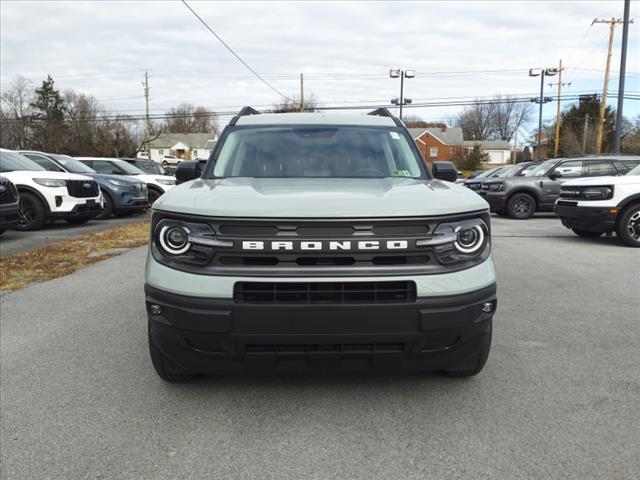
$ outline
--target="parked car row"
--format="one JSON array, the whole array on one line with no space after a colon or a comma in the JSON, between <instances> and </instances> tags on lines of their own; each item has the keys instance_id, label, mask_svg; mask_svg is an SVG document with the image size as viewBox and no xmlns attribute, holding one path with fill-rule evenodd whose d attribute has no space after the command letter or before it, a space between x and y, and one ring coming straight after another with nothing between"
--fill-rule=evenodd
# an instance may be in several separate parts
<instances>
[{"instance_id":1,"label":"parked car row","mask_svg":"<svg viewBox=\"0 0 640 480\"><path fill-rule=\"evenodd\" d=\"M593 237L615 231L624 243L631 246L640 246L640 156L587 156L574 158L552 159L541 162L532 162L487 170L466 181L465 186L475 191L489 203L491 211L499 215L522 220L530 218L537 212L556 212L566 227L583 237Z\"/></svg>"},{"instance_id":2,"label":"parked car row","mask_svg":"<svg viewBox=\"0 0 640 480\"><path fill-rule=\"evenodd\" d=\"M148 173L152 166L147 165L147 171L143 171L132 162L114 158L72 157L65 155L33 151L12 151L0 148L0 230L14 229L21 230L40 230L47 222L61 219L73 224L82 224L93 218L106 219L112 216L146 211L152 203L175 184L175 178L161 173Z\"/></svg>"}]
</instances>

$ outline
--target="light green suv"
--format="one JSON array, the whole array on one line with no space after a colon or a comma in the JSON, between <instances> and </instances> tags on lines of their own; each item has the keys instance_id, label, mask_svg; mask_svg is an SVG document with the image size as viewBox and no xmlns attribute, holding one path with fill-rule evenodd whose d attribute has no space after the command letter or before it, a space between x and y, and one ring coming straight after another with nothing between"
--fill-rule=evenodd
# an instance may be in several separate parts
<instances>
[{"instance_id":1,"label":"light green suv","mask_svg":"<svg viewBox=\"0 0 640 480\"><path fill-rule=\"evenodd\" d=\"M228 124L206 164L195 161L182 162L176 173L179 184L153 204L152 235L146 267L146 299L151 357L158 376L167 381L185 381L200 373L231 373L249 370L289 372L308 371L360 371L374 369L438 370L453 376L473 376L484 367L490 348L493 316L496 308L496 283L491 251L489 206L479 195L455 183L455 171L439 163L432 175L402 122L382 108L366 115L311 113L261 114L247 106Z\"/></svg>"}]
</instances>

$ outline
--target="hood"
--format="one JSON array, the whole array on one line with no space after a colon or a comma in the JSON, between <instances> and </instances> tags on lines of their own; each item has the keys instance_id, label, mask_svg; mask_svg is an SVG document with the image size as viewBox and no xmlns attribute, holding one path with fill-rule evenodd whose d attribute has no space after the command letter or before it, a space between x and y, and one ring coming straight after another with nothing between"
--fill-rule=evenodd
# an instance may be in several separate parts
<instances>
[{"instance_id":1,"label":"hood","mask_svg":"<svg viewBox=\"0 0 640 480\"><path fill-rule=\"evenodd\" d=\"M62 172L54 172L43 170L26 170L22 171L2 172L2 175L11 178L44 178L51 179L74 180L92 180L89 176Z\"/></svg>"},{"instance_id":2,"label":"hood","mask_svg":"<svg viewBox=\"0 0 640 480\"><path fill-rule=\"evenodd\" d=\"M590 177L571 180L562 183L563 186L584 186L607 185L625 185L640 184L640 175L625 175L623 176L610 176Z\"/></svg>"},{"instance_id":3,"label":"hood","mask_svg":"<svg viewBox=\"0 0 640 480\"><path fill-rule=\"evenodd\" d=\"M294 179L265 179L244 177L206 180L200 179L185 183L173 188L154 203L153 209L171 212L210 216L235 217L326 218L432 216L486 210L489 206L480 196L463 186L437 180L420 180L404 178L369 179L310 178Z\"/></svg>"},{"instance_id":4,"label":"hood","mask_svg":"<svg viewBox=\"0 0 640 480\"><path fill-rule=\"evenodd\" d=\"M128 181L135 184L140 183L145 183L141 179L131 176L116 175L112 174L90 173L84 174L85 175L90 177L101 183L105 182L111 179Z\"/></svg>"},{"instance_id":5,"label":"hood","mask_svg":"<svg viewBox=\"0 0 640 480\"><path fill-rule=\"evenodd\" d=\"M538 181L545 177L541 176L512 176L514 177L490 178L486 179L483 183L527 183Z\"/></svg>"},{"instance_id":6,"label":"hood","mask_svg":"<svg viewBox=\"0 0 640 480\"><path fill-rule=\"evenodd\" d=\"M156 179L172 180L175 181L175 177L167 175L157 174L148 174L144 173L146 174L139 174L134 177L136 178L146 182L150 182L157 181Z\"/></svg>"}]
</instances>

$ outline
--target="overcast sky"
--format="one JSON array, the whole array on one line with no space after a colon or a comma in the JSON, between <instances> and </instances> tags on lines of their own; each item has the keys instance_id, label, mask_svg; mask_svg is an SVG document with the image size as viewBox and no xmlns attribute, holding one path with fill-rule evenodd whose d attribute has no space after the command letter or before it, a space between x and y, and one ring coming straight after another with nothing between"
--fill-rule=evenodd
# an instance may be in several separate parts
<instances>
[{"instance_id":1,"label":"overcast sky","mask_svg":"<svg viewBox=\"0 0 640 480\"><path fill-rule=\"evenodd\" d=\"M193 2L189 3L248 64L285 95L299 96L299 73L305 73L305 93L312 93L325 105L387 102L399 94L399 80L387 77L391 66L417 70L417 78L405 81L406 96L418 102L455 97L482 97L498 93L537 95L539 80L527 76L527 68L556 66L561 57L566 67L563 81L573 82L565 94L591 93L601 90L609 28L605 25L589 26L595 17L622 17L623 0L547 2L486 1L360 2ZM4 90L16 75L26 76L36 85L50 73L61 90L71 88L92 94L113 111L139 114L144 113L143 72L149 70L152 113L159 113L181 102L200 104L217 111L233 111L246 104L266 108L278 101L278 95L250 74L199 22L180 1L115 2L1 1L0 83ZM640 92L640 56L638 52L638 1L632 2L632 16L637 20L631 27L626 93ZM427 120L444 120L461 107L435 107L410 110ZM618 72L621 27L617 29L611 71ZM640 113L640 101L626 100L624 114L632 118ZM618 73L611 73L610 91L618 91ZM545 120L555 114L555 104L545 105Z\"/></svg>"}]
</instances>

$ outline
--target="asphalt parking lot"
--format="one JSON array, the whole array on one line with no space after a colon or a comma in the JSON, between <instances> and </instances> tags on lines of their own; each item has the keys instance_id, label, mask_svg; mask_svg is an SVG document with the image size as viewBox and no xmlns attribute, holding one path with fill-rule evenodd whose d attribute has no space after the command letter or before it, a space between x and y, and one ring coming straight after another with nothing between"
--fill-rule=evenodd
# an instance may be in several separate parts
<instances>
[{"instance_id":1,"label":"asphalt parking lot","mask_svg":"<svg viewBox=\"0 0 640 480\"><path fill-rule=\"evenodd\" d=\"M133 214L120 217L113 217L107 220L93 220L81 225L72 225L63 221L59 221L49 224L42 230L28 232L12 231L6 231L0 238L0 257L13 255L20 252L44 246L48 244L73 238L82 235L94 233L130 223L142 221L150 218L150 214L147 213L143 214Z\"/></svg>"},{"instance_id":2,"label":"asphalt parking lot","mask_svg":"<svg viewBox=\"0 0 640 480\"><path fill-rule=\"evenodd\" d=\"M362 376L206 377L189 384L167 385L157 378L148 357L143 289L144 248L136 249L65 277L2 296L0 321L1 471L2 479L184 479L188 478L261 479L325 479L329 478L392 479L640 479L640 297L638 293L640 251L622 247L615 238L578 239L549 215L523 222L494 218L494 254L498 270L499 306L494 325L494 342L487 366L478 377L460 380L431 375Z\"/></svg>"}]
</instances>

